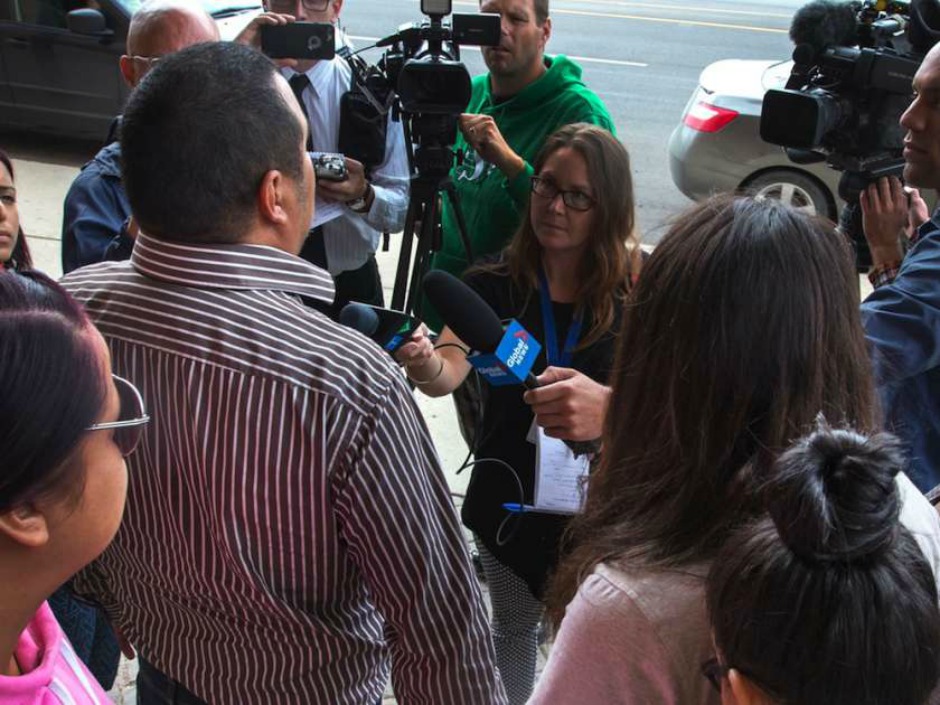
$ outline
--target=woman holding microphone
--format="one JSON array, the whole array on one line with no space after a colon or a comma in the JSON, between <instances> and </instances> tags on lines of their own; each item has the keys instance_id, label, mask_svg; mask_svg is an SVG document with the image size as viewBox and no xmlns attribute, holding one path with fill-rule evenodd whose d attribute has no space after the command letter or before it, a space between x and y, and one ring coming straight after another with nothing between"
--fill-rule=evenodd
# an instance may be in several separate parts
<instances>
[{"instance_id":1,"label":"woman holding microphone","mask_svg":"<svg viewBox=\"0 0 940 705\"><path fill-rule=\"evenodd\" d=\"M577 124L565 126L548 139L536 161L529 208L522 225L503 253L470 269L464 279L502 319L514 318L544 346L533 368L541 371L539 388L524 394L517 385L487 389L474 468L461 515L465 524L474 532L489 587L493 611L493 631L498 663L512 705L526 702L534 682L538 627L543 613L542 588L556 561L560 538L569 517L535 512L514 516L503 506L508 503L532 503L536 468L537 423L545 437L570 441L593 441L600 436L608 393L607 385L623 303L639 268L639 249L635 234L634 202L628 153L618 139L596 126ZM467 346L447 327L433 345L424 328L396 354L413 383L430 397L448 395L462 383L472 367L466 360Z\"/></svg>"}]
</instances>

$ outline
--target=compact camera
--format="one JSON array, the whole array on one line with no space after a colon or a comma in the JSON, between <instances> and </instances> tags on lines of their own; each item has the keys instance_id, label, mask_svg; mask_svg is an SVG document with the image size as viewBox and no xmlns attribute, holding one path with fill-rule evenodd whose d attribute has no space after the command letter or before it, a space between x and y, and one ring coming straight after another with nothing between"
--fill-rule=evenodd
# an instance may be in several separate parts
<instances>
[{"instance_id":1,"label":"compact camera","mask_svg":"<svg viewBox=\"0 0 940 705\"><path fill-rule=\"evenodd\" d=\"M341 154L315 153L310 155L314 170L317 180L337 182L345 181L348 177L345 157Z\"/></svg>"}]
</instances>

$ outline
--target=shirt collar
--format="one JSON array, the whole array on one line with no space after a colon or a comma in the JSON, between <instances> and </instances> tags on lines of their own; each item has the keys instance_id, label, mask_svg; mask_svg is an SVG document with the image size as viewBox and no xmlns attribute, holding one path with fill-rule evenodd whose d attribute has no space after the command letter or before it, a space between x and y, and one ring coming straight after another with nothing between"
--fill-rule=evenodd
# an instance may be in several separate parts
<instances>
[{"instance_id":1,"label":"shirt collar","mask_svg":"<svg viewBox=\"0 0 940 705\"><path fill-rule=\"evenodd\" d=\"M279 291L311 298L326 303L332 303L334 298L334 283L326 271L284 251L268 246L244 244L184 244L151 237L141 233L135 241L130 263L137 272L149 278L190 287L207 289L260 290Z\"/></svg>"}]
</instances>

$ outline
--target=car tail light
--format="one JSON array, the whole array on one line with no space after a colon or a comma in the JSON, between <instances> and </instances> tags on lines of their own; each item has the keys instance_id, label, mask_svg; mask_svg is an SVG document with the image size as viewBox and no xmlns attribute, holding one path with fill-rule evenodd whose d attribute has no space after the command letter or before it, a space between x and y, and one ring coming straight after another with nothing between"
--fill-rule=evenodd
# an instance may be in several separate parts
<instances>
[{"instance_id":1,"label":"car tail light","mask_svg":"<svg viewBox=\"0 0 940 705\"><path fill-rule=\"evenodd\" d=\"M715 106L703 101L697 101L684 117L684 123L689 127L698 131L709 133L718 132L738 117L739 112Z\"/></svg>"}]
</instances>

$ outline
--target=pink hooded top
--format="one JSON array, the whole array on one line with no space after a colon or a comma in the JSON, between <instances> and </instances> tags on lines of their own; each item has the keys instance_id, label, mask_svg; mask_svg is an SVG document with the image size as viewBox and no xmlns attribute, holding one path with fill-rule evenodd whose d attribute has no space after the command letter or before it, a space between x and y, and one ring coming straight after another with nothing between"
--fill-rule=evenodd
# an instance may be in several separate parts
<instances>
[{"instance_id":1,"label":"pink hooded top","mask_svg":"<svg viewBox=\"0 0 940 705\"><path fill-rule=\"evenodd\" d=\"M21 671L21 676L0 676L0 705L110 705L111 701L80 660L55 619L47 603L43 604L21 635L14 655Z\"/></svg>"}]
</instances>

